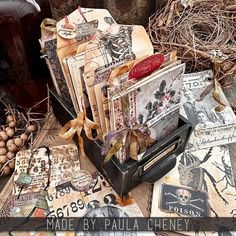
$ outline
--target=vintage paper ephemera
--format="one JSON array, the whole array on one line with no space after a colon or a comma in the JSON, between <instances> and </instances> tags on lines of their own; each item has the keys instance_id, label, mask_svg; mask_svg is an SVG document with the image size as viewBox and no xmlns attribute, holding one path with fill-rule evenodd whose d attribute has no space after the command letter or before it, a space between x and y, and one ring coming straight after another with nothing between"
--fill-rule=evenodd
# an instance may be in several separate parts
<instances>
[{"instance_id":1,"label":"vintage paper ephemera","mask_svg":"<svg viewBox=\"0 0 236 236\"><path fill-rule=\"evenodd\" d=\"M13 195L18 195L19 193L23 194L28 193L38 192L45 187L48 181L49 175L48 176L49 170L49 157L51 160L51 155L46 151L48 151L44 146L33 151L33 153L32 154L30 150L20 151L18 152L16 156L16 167L14 177L14 182ZM27 180L27 175L32 180L30 180L28 185L24 186L22 190L21 185L17 184L17 183L21 177L23 172L26 176L21 180ZM27 173L27 170L29 170L29 173Z\"/></svg>"},{"instance_id":2,"label":"vintage paper ephemera","mask_svg":"<svg viewBox=\"0 0 236 236\"><path fill-rule=\"evenodd\" d=\"M13 236L28 236L32 235L39 236L51 236L55 235L54 233L49 231L45 232L39 231L35 232L32 227L32 232L21 232L23 231L18 232L18 227L22 224L24 224L24 219L30 215L32 213L31 217L40 217L44 218L47 214L47 210L40 208L38 208L34 209L37 204L39 197L39 193L32 193L28 194L24 194L19 196L19 199L18 197L13 195L9 197L3 206L2 210L1 208L1 214L4 210L5 214L4 215L0 214L1 217L18 217L22 219L23 220L15 221L19 224L12 225L11 228L9 226L9 230ZM1 236L10 236L9 232L1 232Z\"/></svg>"},{"instance_id":3,"label":"vintage paper ephemera","mask_svg":"<svg viewBox=\"0 0 236 236\"><path fill-rule=\"evenodd\" d=\"M87 117L91 117L91 110L90 106L88 102L88 96L84 81L83 72L84 74L85 57L85 53L83 52L74 56L70 56L64 59L64 61L67 65L68 66L72 82L79 108L81 112L86 112Z\"/></svg>"},{"instance_id":4,"label":"vintage paper ephemera","mask_svg":"<svg viewBox=\"0 0 236 236\"><path fill-rule=\"evenodd\" d=\"M184 116L194 125L195 125L195 129L191 137L191 141L194 145L196 149L210 147L223 144L232 143L236 141L236 117L225 96L222 90L219 85L220 98L226 106L221 112L214 111L217 106L217 102L213 99L213 88L211 91L202 101L198 101L200 95L212 81L208 81L214 77L211 71L204 71L202 72L183 75L183 80L184 86L181 102L181 108L180 113Z\"/></svg>"},{"instance_id":5,"label":"vintage paper ephemera","mask_svg":"<svg viewBox=\"0 0 236 236\"><path fill-rule=\"evenodd\" d=\"M50 178L50 183L49 188L54 187L63 183L69 181L73 179L74 173L77 173L80 169L80 163L78 151L77 146L73 144L71 144L69 145L54 146L50 148L50 149L52 157L51 163L52 162Z\"/></svg>"},{"instance_id":6,"label":"vintage paper ephemera","mask_svg":"<svg viewBox=\"0 0 236 236\"><path fill-rule=\"evenodd\" d=\"M39 196L39 193L33 193L29 194L23 194L19 196L19 200L18 197L13 195L8 197L1 210L1 212L0 216L3 217L18 217L16 216L23 217L27 217L28 215L34 207L36 203Z\"/></svg>"},{"instance_id":7,"label":"vintage paper ephemera","mask_svg":"<svg viewBox=\"0 0 236 236\"><path fill-rule=\"evenodd\" d=\"M132 86L122 93L112 98L113 103L117 98L122 97L128 94L129 114L131 126L133 125L146 123L149 127L162 118L164 118L166 114L177 109L179 109L180 93L182 86L182 78L181 78L185 68L185 64L181 64L167 70L162 73L154 73L150 75L148 80L145 80L145 82L141 81ZM117 120L120 117L116 117ZM173 127L174 130L177 127Z\"/></svg>"},{"instance_id":8,"label":"vintage paper ephemera","mask_svg":"<svg viewBox=\"0 0 236 236\"><path fill-rule=\"evenodd\" d=\"M96 180L93 186L83 192L78 191L75 187L68 182L56 187L57 188L52 188L48 190L48 194L47 201L49 206L50 212L48 216L67 217L71 217L75 216L77 217L81 217L87 213L90 208L97 207L101 207L105 205L114 205L119 207L116 202L118 196L104 178L102 175L98 175L93 177L97 179ZM130 205L121 208L130 216L143 216L140 210L135 203ZM64 205L62 207L62 201Z\"/></svg>"},{"instance_id":9,"label":"vintage paper ephemera","mask_svg":"<svg viewBox=\"0 0 236 236\"><path fill-rule=\"evenodd\" d=\"M67 64L70 74L73 86L75 92L76 98L78 102L80 111L82 112L83 110L82 98L83 96L83 86L82 82L83 78L82 77L83 69L85 62L85 54L84 52L74 56L70 56L66 58L64 58L64 64Z\"/></svg>"},{"instance_id":10,"label":"vintage paper ephemera","mask_svg":"<svg viewBox=\"0 0 236 236\"><path fill-rule=\"evenodd\" d=\"M70 29L64 27L65 23L65 18L58 22L57 27L57 31L59 35L63 38L68 39L78 38L79 42L81 39L76 31L76 26L77 26L86 22L91 22L96 21L95 25L97 30L103 31L107 30L112 24L116 24L116 22L115 21L111 15L108 10L104 9L83 8L82 8L79 9L81 10L77 9L70 14L68 16L68 20L71 25L72 25L72 28Z\"/></svg>"},{"instance_id":11,"label":"vintage paper ephemera","mask_svg":"<svg viewBox=\"0 0 236 236\"><path fill-rule=\"evenodd\" d=\"M134 101L131 100L132 96L129 99L129 94L125 92L133 89L131 88L135 88L137 82L138 85L142 84L155 77L159 74L170 69L171 68L181 64L181 62L177 61L158 70L152 73L151 75L144 78L139 82L138 82L134 80L128 80L128 73L119 76L108 83L107 94L108 92L108 101L110 109L110 114L111 112L110 118L111 126L113 130L119 130L123 128L131 126L129 110L131 105L129 104L130 102L134 105ZM167 54L164 61L168 61L169 57ZM119 94L123 94L121 93L126 94L120 98ZM139 123L144 122L140 120L136 123ZM141 119L141 114L139 118ZM151 105L150 102L149 105ZM115 116L113 115L116 114Z\"/></svg>"},{"instance_id":12,"label":"vintage paper ephemera","mask_svg":"<svg viewBox=\"0 0 236 236\"><path fill-rule=\"evenodd\" d=\"M62 182L72 178L73 172L80 170L80 164L77 147L73 144L68 145L56 146L50 148L50 152L48 156L47 150L48 151L45 147L41 147L33 151L33 156L29 150L23 151L18 152L16 158L16 168L14 176L14 186L13 193L14 195L37 192L45 188L50 178L50 183L49 187L54 187ZM20 178L24 177L24 181L29 179L28 183L21 191L21 185L18 184ZM49 167L49 160L50 159L51 164ZM29 174L26 173L29 168ZM21 175L24 174L25 176Z\"/></svg>"},{"instance_id":13,"label":"vintage paper ephemera","mask_svg":"<svg viewBox=\"0 0 236 236\"><path fill-rule=\"evenodd\" d=\"M231 217L235 216L236 212L235 200L236 194L234 178L229 153L229 148L225 145L213 147L196 151L190 150L193 146L192 144L188 144L185 152L177 157L177 163L174 169L154 184L151 214L152 217L181 217L185 216L192 217L206 216L215 217ZM217 232L210 232L199 229L201 235L217 235ZM195 232L184 232L184 234L191 235L195 235Z\"/></svg>"},{"instance_id":14,"label":"vintage paper ephemera","mask_svg":"<svg viewBox=\"0 0 236 236\"><path fill-rule=\"evenodd\" d=\"M74 109L77 114L80 110L71 78L69 70L67 64L64 64L63 61L65 57L71 56L84 51L85 45L91 36L86 34L86 30L92 21L95 23L91 25L94 27L94 31L98 30L103 31L109 28L112 23L115 23L113 19L108 11L104 9L93 9L79 8L63 19L57 23L57 33L58 31L57 40L57 54L63 73L70 95L74 108ZM66 21L72 28L68 29L65 25ZM77 35L77 28L78 30L78 38ZM79 30L81 28L84 30Z\"/></svg>"},{"instance_id":15,"label":"vintage paper ephemera","mask_svg":"<svg viewBox=\"0 0 236 236\"><path fill-rule=\"evenodd\" d=\"M178 127L179 109L181 95L182 81L182 75L184 72L185 64L180 64L180 62L176 62L166 67L153 73L142 80L126 88L127 83L132 83L132 80L126 80L127 74L122 75L120 79L125 81L117 86L115 86L108 89L110 111L113 116L111 127L116 131L119 131L125 128L145 123L149 126L152 138L157 140L165 137ZM129 158L126 154L125 149L125 140L123 140L122 147L122 151L116 155L120 162L124 162ZM141 158L142 154L138 156Z\"/></svg>"},{"instance_id":16,"label":"vintage paper ephemera","mask_svg":"<svg viewBox=\"0 0 236 236\"><path fill-rule=\"evenodd\" d=\"M93 185L85 191L81 192L75 188L68 182L54 188L49 189L48 192L47 202L48 202L50 212L47 216L56 217L96 217L141 217L143 216L141 211L134 200L129 204L125 206L120 206L117 202L118 196L110 186L103 176L96 174L96 177L94 174L95 181ZM141 232L137 232L137 235L147 235ZM148 235L154 235L151 231Z\"/></svg>"},{"instance_id":17,"label":"vintage paper ephemera","mask_svg":"<svg viewBox=\"0 0 236 236\"><path fill-rule=\"evenodd\" d=\"M103 105L102 96L104 94L102 88L106 83L112 70L116 68L120 65L124 63L124 60L119 61L121 62L114 62L105 66L98 68L95 72L94 84L94 88L99 115L100 122L103 135L103 136L106 135L108 128L106 127L105 114L106 116Z\"/></svg>"},{"instance_id":18,"label":"vintage paper ephemera","mask_svg":"<svg viewBox=\"0 0 236 236\"><path fill-rule=\"evenodd\" d=\"M141 57L153 54L153 47L147 34L145 31L144 27L137 25L120 25L112 24L109 30L101 34L100 37L90 41L86 47L86 57L84 70L85 82L87 88L88 94L93 116L94 121L101 125L96 98L94 87L95 72L98 68L109 64L113 62L124 60L133 59L137 57Z\"/></svg>"},{"instance_id":19,"label":"vintage paper ephemera","mask_svg":"<svg viewBox=\"0 0 236 236\"><path fill-rule=\"evenodd\" d=\"M127 72L131 68L132 68L134 64L142 60L140 57L139 59L131 60L130 61L124 60L116 61L99 68L95 70L94 89L97 103L98 107L100 120L103 134L104 137L111 129L110 128L110 120L112 117L111 118L109 112L108 99L108 93L107 88L111 89L111 88L115 83L117 87L118 86L122 83L122 79L120 76L124 74L126 74L126 80L128 79Z\"/></svg>"}]
</instances>

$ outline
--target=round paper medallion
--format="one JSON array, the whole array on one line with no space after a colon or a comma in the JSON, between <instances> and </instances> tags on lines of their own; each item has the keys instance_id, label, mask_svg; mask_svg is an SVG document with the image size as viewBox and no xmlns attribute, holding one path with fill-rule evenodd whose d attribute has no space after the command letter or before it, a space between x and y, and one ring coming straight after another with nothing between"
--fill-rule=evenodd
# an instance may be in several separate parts
<instances>
[{"instance_id":1,"label":"round paper medallion","mask_svg":"<svg viewBox=\"0 0 236 236\"><path fill-rule=\"evenodd\" d=\"M92 188L95 184L95 180L92 176L91 173L86 170L80 170L75 173L74 174L72 181L71 179L71 184L79 191L84 191Z\"/></svg>"}]
</instances>

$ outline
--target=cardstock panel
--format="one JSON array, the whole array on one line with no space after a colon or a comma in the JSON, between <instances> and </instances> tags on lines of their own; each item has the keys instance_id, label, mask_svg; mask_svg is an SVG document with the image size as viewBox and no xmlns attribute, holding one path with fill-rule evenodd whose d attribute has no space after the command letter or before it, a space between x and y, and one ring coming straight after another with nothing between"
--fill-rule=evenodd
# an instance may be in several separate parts
<instances>
[{"instance_id":1,"label":"cardstock panel","mask_svg":"<svg viewBox=\"0 0 236 236\"><path fill-rule=\"evenodd\" d=\"M57 33L57 53L67 85L76 114L80 111L78 102L76 98L76 93L74 89L73 85L67 64L62 63L65 57L71 56L84 51L84 46L80 46L85 44L88 39L82 40L81 41L76 38L63 38ZM110 27L110 23L108 23L112 21L107 21L108 18L113 19L108 11L104 9L96 9L80 8L82 15L78 9L68 15L68 19L70 23L74 25L79 24L84 22L84 20L89 21L98 20L98 25L97 30L103 31ZM65 23L65 18L57 23L57 32L62 28ZM115 23L114 19L112 22Z\"/></svg>"},{"instance_id":2,"label":"cardstock panel","mask_svg":"<svg viewBox=\"0 0 236 236\"><path fill-rule=\"evenodd\" d=\"M31 161L29 175L33 178L31 184L27 186L25 186L21 192L21 194L34 192L38 192L45 187L48 181L48 178L50 178L50 187L53 187L59 183L65 178L73 175L73 171L76 171L80 169L80 164L77 146L73 144L68 145L55 146L50 149L50 153L51 167L49 167L49 160L44 148L38 148L33 156ZM18 181L20 172L27 173L29 163L31 156L30 150L18 152L16 158L16 170L14 176L14 182ZM18 195L21 189L15 182L13 194Z\"/></svg>"},{"instance_id":3,"label":"cardstock panel","mask_svg":"<svg viewBox=\"0 0 236 236\"><path fill-rule=\"evenodd\" d=\"M127 59L133 59L136 57L141 57L153 54L153 47L147 34L142 26L134 25L135 26L113 24L108 30L100 35L100 37L89 42L86 47L86 59L84 73L85 71L85 82L87 89L92 110L94 121L101 125L101 123L99 116L98 106L94 89L95 72L98 68L120 60Z\"/></svg>"},{"instance_id":4,"label":"cardstock panel","mask_svg":"<svg viewBox=\"0 0 236 236\"><path fill-rule=\"evenodd\" d=\"M83 74L85 62L85 53L83 52L79 54L77 54L74 56L70 56L64 59L64 63L66 63L68 67L70 74L75 93L77 102L78 102L79 108L81 112L86 111L86 113L91 113L86 110L91 108L88 108L88 101L86 101L86 95L87 93L84 82Z\"/></svg>"},{"instance_id":5,"label":"cardstock panel","mask_svg":"<svg viewBox=\"0 0 236 236\"><path fill-rule=\"evenodd\" d=\"M207 193L210 210L210 216L213 217L217 216L220 217L233 217L236 211L235 202L236 193L232 167L229 154L229 150L226 145L218 146L212 148L195 151L191 151L192 144L189 144L187 151L177 157L177 163L174 169L169 172L169 173L154 184L151 211L151 217L181 217L180 214L163 211L160 207L162 183L174 185L180 187L187 188ZM216 232L203 232L201 229L200 235L213 235L218 233ZM195 235L195 232L184 232L184 234L191 235Z\"/></svg>"},{"instance_id":6,"label":"cardstock panel","mask_svg":"<svg viewBox=\"0 0 236 236\"><path fill-rule=\"evenodd\" d=\"M112 129L118 131L122 128L129 127L130 125L129 114L129 103L128 99L129 99L128 95L118 99L112 99L112 97L120 93L120 91L123 91L136 82L135 80L129 80L128 76L130 71L133 67L134 66L145 58L146 57L142 57L134 60L129 61L112 70L106 83L106 88L107 98L104 99L106 99L103 103L104 110L108 109L108 110L111 114L109 114L109 121L106 121L106 123L112 123L108 126L114 128ZM116 111L118 107L119 108L119 112L118 113L114 111L116 108ZM110 104L110 111L108 108L109 108L109 102ZM114 106L114 103L118 104L116 105L118 106ZM109 132L111 129L110 127Z\"/></svg>"},{"instance_id":7,"label":"cardstock panel","mask_svg":"<svg viewBox=\"0 0 236 236\"><path fill-rule=\"evenodd\" d=\"M141 85L136 84L136 88L134 92L135 98L135 104L130 112L133 113L133 117L137 120L138 116L141 114L145 116L143 122L147 122L148 125L154 124L156 120L155 117L167 110L176 105L179 106L180 98L180 92L182 88L182 81L181 77L184 72L185 66L184 64L177 66L165 71L162 75L157 73L157 77L150 78L149 82L147 79L146 83L140 84ZM169 94L174 93L173 97ZM149 110L149 104L152 105ZM151 109L151 114L149 113Z\"/></svg>"},{"instance_id":8,"label":"cardstock panel","mask_svg":"<svg viewBox=\"0 0 236 236\"><path fill-rule=\"evenodd\" d=\"M129 112L130 122L131 126L137 124L141 124L146 123L150 126L154 126L159 120L163 120L170 114L179 109L180 103L181 92L182 84L182 79L181 77L184 72L185 64L181 64L176 66L172 67L166 70L164 69L160 72L157 71L146 78L142 81L138 82L126 90L116 95L112 98L113 102L117 98L125 96L128 94L129 98ZM177 129L173 125L172 130ZM160 96L155 96L158 92ZM174 92L174 96L169 95ZM175 117L178 122L177 114ZM165 131L162 136L163 138L165 135ZM166 133L170 132L169 129Z\"/></svg>"},{"instance_id":9,"label":"cardstock panel","mask_svg":"<svg viewBox=\"0 0 236 236\"><path fill-rule=\"evenodd\" d=\"M47 185L49 174L48 176L49 170L49 157L51 160L52 156L46 153L47 149L45 147L41 147L34 151L34 154L31 159L31 155L32 155L30 150L19 151L16 156L16 166L14 174L14 182L13 195L18 195L19 193L23 194L35 192L39 192L42 189ZM29 174L32 178L32 180L31 184L26 186L21 190L21 187L15 183L19 178L21 172L23 173L27 173L28 167L30 164Z\"/></svg>"},{"instance_id":10,"label":"cardstock panel","mask_svg":"<svg viewBox=\"0 0 236 236\"><path fill-rule=\"evenodd\" d=\"M118 118L118 116L114 115L114 108L113 97L117 96L122 90L123 91L135 83L133 80L128 80L128 73L123 73L125 74L120 75L117 77L110 80L107 84L108 101L108 106L110 114L110 120L109 118L110 125L110 129L113 130L117 130L116 122L116 118ZM124 95L121 99L121 104L123 112L122 116L124 117L125 126L128 127L130 126L129 106L129 99L128 95Z\"/></svg>"},{"instance_id":11,"label":"cardstock panel","mask_svg":"<svg viewBox=\"0 0 236 236\"><path fill-rule=\"evenodd\" d=\"M97 106L98 104L99 119L100 119L103 136L105 136L110 129L110 126L108 121L106 121L106 118L108 118L106 113L109 112L108 107L107 101L108 97L107 91L104 87L109 79L109 77L113 70L122 65L125 65L126 60L120 60L122 61L112 62L112 63L99 68L95 71L94 88L96 98Z\"/></svg>"},{"instance_id":12,"label":"cardstock panel","mask_svg":"<svg viewBox=\"0 0 236 236\"><path fill-rule=\"evenodd\" d=\"M51 147L50 149L52 157L53 157L51 161L52 161L51 171L50 178L50 183L49 188L55 187L61 183L71 180L74 174L75 173L80 170L80 161L77 146L73 144L69 144L71 145L64 145Z\"/></svg>"},{"instance_id":13,"label":"cardstock panel","mask_svg":"<svg viewBox=\"0 0 236 236\"><path fill-rule=\"evenodd\" d=\"M195 129L191 137L191 142L193 143L196 150L199 149L212 147L218 145L228 144L236 141L236 117L231 107L219 84L218 89L221 101L226 106L223 110L219 112L215 111L215 109L219 104L214 100L213 95L214 88L213 87L207 95L200 101L200 97L203 92L212 82L213 75L212 71L202 71L202 72L187 74L183 76L183 91L181 99L181 105L180 114L187 118L195 127ZM198 120L197 115L199 111L204 112L198 116L204 116L207 121Z\"/></svg>"}]
</instances>

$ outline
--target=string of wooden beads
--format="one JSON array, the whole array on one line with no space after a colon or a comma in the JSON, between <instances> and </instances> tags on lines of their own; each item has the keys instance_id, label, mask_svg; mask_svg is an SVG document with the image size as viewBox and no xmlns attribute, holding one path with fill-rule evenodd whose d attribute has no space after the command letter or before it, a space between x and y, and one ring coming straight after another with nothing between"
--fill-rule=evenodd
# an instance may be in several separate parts
<instances>
[{"instance_id":1,"label":"string of wooden beads","mask_svg":"<svg viewBox=\"0 0 236 236\"><path fill-rule=\"evenodd\" d=\"M0 175L8 175L15 167L15 159L16 153L22 149L29 142L31 135L37 131L37 127L36 122L34 125L34 122L30 121L30 122L24 117L26 119L21 119L18 114L8 114L6 118L6 124L1 126L0 131Z\"/></svg>"}]
</instances>

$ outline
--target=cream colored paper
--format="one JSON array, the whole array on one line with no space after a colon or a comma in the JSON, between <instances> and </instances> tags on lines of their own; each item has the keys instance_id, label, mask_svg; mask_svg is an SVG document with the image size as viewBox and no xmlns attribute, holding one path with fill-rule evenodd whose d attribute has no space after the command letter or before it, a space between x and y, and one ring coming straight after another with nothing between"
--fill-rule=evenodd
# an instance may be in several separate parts
<instances>
[{"instance_id":1,"label":"cream colored paper","mask_svg":"<svg viewBox=\"0 0 236 236\"><path fill-rule=\"evenodd\" d=\"M78 103L80 112L83 112L85 107L84 99L83 94L85 87L84 89L83 74L83 68L85 64L85 53L83 52L74 56L65 58L65 64L66 62L69 69L74 90L75 92L76 99Z\"/></svg>"},{"instance_id":2,"label":"cream colored paper","mask_svg":"<svg viewBox=\"0 0 236 236\"><path fill-rule=\"evenodd\" d=\"M135 25L131 26L127 25L119 25L113 24L107 31L103 33L97 38L89 42L86 47L86 59L84 72L86 85L92 110L94 121L101 125L101 121L99 115L98 105L96 99L96 95L94 89L95 70L98 68L111 63L126 59L133 59L137 57L141 57L153 54L153 47L147 34L142 26ZM105 122L103 121L103 127Z\"/></svg>"},{"instance_id":3,"label":"cream colored paper","mask_svg":"<svg viewBox=\"0 0 236 236\"><path fill-rule=\"evenodd\" d=\"M199 100L201 93L211 84L211 80L213 77L212 71L203 71L197 73L185 74L183 77L183 89L181 101L181 108L180 113L189 120L190 124L191 122L195 128L191 137L191 142L193 143L196 150L204 148L207 148L218 145L233 143L236 141L236 117L229 103L222 90L219 85L219 91L221 100L227 106L220 112L215 111L215 107L217 107L217 103L213 97L213 86L211 91L206 95L202 101Z\"/></svg>"}]
</instances>

